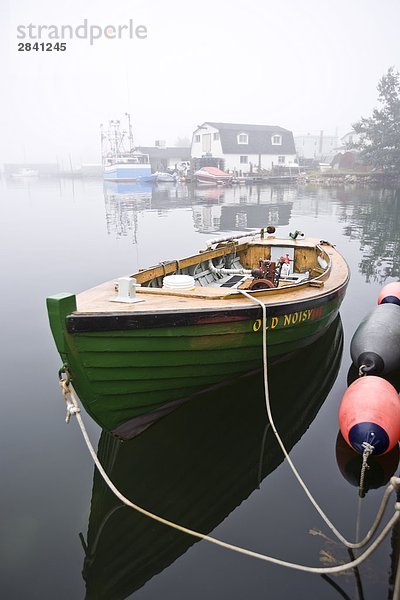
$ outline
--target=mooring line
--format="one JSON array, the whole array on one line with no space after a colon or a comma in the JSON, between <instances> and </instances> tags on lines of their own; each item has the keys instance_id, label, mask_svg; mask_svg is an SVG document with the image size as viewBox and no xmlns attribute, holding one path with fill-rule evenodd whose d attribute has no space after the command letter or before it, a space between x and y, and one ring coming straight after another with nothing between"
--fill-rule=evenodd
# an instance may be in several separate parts
<instances>
[{"instance_id":1,"label":"mooring line","mask_svg":"<svg viewBox=\"0 0 400 600\"><path fill-rule=\"evenodd\" d=\"M77 420L86 445L95 464L106 485L122 503L153 520L196 538L209 542L220 547L270 563L300 571L319 574L330 574L341 573L356 567L365 560L378 548L400 517L400 502L396 502L394 514L380 533L367 549L354 560L332 567L312 567L280 559L225 542L219 539L188 528L157 515L134 503L122 494L110 479L97 456L82 419L78 400L71 386L69 378L60 380L60 384L67 408L67 415L66 422L68 423L71 417L75 416Z\"/></svg>"},{"instance_id":2,"label":"mooring line","mask_svg":"<svg viewBox=\"0 0 400 600\"><path fill-rule=\"evenodd\" d=\"M369 557L379 546L399 519L400 515L400 502L395 504L396 511L379 535L369 547L353 561L332 567L312 567L283 560L228 543L216 538L178 524L153 513L132 502L121 493L111 480L104 469L94 449L82 419L78 400L68 381L62 379L60 383L67 406L67 412L69 416L75 416L77 420L87 447L100 474L108 487L121 502L153 520L189 535L240 554L246 555L270 563L300 571L319 574L329 574L340 573L356 567Z\"/></svg>"},{"instance_id":3,"label":"mooring line","mask_svg":"<svg viewBox=\"0 0 400 600\"><path fill-rule=\"evenodd\" d=\"M250 294L244 290L238 289L239 292L249 299L261 306L262 311L263 331L263 339L262 343L263 349L263 368L265 401L268 418L275 436L290 467L294 475L303 489L309 500L326 524L334 534L346 547L354 549L361 548L367 544L375 533L380 524L388 503L389 497L394 490L400 488L400 478L392 477L391 482L386 489L379 508L374 522L370 529L365 536L360 542L350 542L341 534L322 509L314 498L290 457L288 452L278 432L274 422L271 410L268 381L268 365L267 342L267 320L266 307L265 303Z\"/></svg>"}]
</instances>

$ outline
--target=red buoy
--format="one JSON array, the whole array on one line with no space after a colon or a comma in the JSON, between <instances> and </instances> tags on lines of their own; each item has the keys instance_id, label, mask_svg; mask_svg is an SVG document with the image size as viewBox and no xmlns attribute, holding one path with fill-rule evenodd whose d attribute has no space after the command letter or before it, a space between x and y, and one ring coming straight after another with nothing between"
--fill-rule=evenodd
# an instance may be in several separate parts
<instances>
[{"instance_id":1,"label":"red buoy","mask_svg":"<svg viewBox=\"0 0 400 600\"><path fill-rule=\"evenodd\" d=\"M378 304L390 303L400 305L400 282L393 282L384 286L380 292L378 298Z\"/></svg>"},{"instance_id":2,"label":"red buoy","mask_svg":"<svg viewBox=\"0 0 400 600\"><path fill-rule=\"evenodd\" d=\"M373 455L383 454L394 448L400 438L400 400L396 389L385 379L372 375L360 378L351 384L343 396L339 412L339 423L341 432L347 443L359 453L363 454L365 442L373 446Z\"/></svg>"}]
</instances>

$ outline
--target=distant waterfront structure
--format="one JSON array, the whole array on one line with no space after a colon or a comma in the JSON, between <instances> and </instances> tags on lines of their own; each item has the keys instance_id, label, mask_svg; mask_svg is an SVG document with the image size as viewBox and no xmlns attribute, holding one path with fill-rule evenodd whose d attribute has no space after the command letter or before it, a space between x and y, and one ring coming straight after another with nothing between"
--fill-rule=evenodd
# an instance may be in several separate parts
<instances>
[{"instance_id":1,"label":"distant waterfront structure","mask_svg":"<svg viewBox=\"0 0 400 600\"><path fill-rule=\"evenodd\" d=\"M137 150L149 156L152 172L157 172L155 171L163 172L169 170L174 170L183 162L190 162L190 147L167 147L165 140L155 140L155 146L139 146Z\"/></svg>"},{"instance_id":2,"label":"distant waterfront structure","mask_svg":"<svg viewBox=\"0 0 400 600\"><path fill-rule=\"evenodd\" d=\"M340 138L339 146L335 150L335 156L331 162L332 168L336 170L347 171L367 172L371 170L371 167L367 164L365 164L360 155L360 151L350 145L358 143L360 139L360 135L351 130Z\"/></svg>"},{"instance_id":3,"label":"distant waterfront structure","mask_svg":"<svg viewBox=\"0 0 400 600\"><path fill-rule=\"evenodd\" d=\"M83 177L101 177L103 172L103 168L101 164L99 163L83 163L77 173Z\"/></svg>"},{"instance_id":4,"label":"distant waterfront structure","mask_svg":"<svg viewBox=\"0 0 400 600\"><path fill-rule=\"evenodd\" d=\"M360 135L358 134L353 130L351 130L342 137L341 140L342 144L347 147L348 144L357 143L360 141Z\"/></svg>"},{"instance_id":5,"label":"distant waterfront structure","mask_svg":"<svg viewBox=\"0 0 400 600\"><path fill-rule=\"evenodd\" d=\"M337 152L345 152L349 150L356 151L355 149L349 147L352 143L357 144L360 140L360 135L355 132L354 130L350 130L350 131L340 138L340 140L336 149Z\"/></svg>"},{"instance_id":6,"label":"distant waterfront structure","mask_svg":"<svg viewBox=\"0 0 400 600\"><path fill-rule=\"evenodd\" d=\"M325 162L329 162L337 152L338 142L338 134L328 135L322 130L317 133L311 133L295 135L294 138L297 154L300 159L311 159Z\"/></svg>"},{"instance_id":7,"label":"distant waterfront structure","mask_svg":"<svg viewBox=\"0 0 400 600\"><path fill-rule=\"evenodd\" d=\"M264 170L270 171L277 167L299 168L296 161L296 151L292 132L279 126L212 122L205 122L194 130L192 138L191 154L192 160L207 160L207 158L220 161L220 168L229 171L242 172L243 174L256 173Z\"/></svg>"},{"instance_id":8,"label":"distant waterfront structure","mask_svg":"<svg viewBox=\"0 0 400 600\"><path fill-rule=\"evenodd\" d=\"M55 176L59 175L60 171L58 163L27 163L5 163L3 166L4 174L6 177L10 177L17 173L28 170L36 172L38 176Z\"/></svg>"}]
</instances>

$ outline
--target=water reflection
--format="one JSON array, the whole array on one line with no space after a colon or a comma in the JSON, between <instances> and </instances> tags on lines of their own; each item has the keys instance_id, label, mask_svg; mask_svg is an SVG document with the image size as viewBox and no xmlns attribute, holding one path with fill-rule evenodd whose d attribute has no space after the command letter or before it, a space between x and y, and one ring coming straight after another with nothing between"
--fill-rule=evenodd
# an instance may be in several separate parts
<instances>
[{"instance_id":1,"label":"water reflection","mask_svg":"<svg viewBox=\"0 0 400 600\"><path fill-rule=\"evenodd\" d=\"M374 281L382 284L387 278L398 278L400 274L400 190L360 189L340 189L337 194L341 208L340 219L345 225L344 233L352 239L359 240L363 256L359 266L361 272L365 277L367 282Z\"/></svg>"},{"instance_id":2,"label":"water reflection","mask_svg":"<svg viewBox=\"0 0 400 600\"><path fill-rule=\"evenodd\" d=\"M203 533L209 533L255 490L266 476L276 469L283 459L283 455L267 423L261 374L255 373L191 401L155 424L135 439L121 443L103 431L99 444L98 452L100 460L113 481L128 498L151 511ZM177 559L197 540L152 521L122 505L108 489L95 470L87 540L84 544L86 552L83 574L86 583L87 599L125 598ZM270 391L275 421L288 449L292 448L301 437L314 419L336 379L341 359L343 340L342 325L339 316L325 334L314 345L302 350L300 361L298 354L292 354L270 369ZM282 373L290 373L291 377L282 382Z\"/></svg>"},{"instance_id":3,"label":"water reflection","mask_svg":"<svg viewBox=\"0 0 400 600\"><path fill-rule=\"evenodd\" d=\"M106 181L104 184L104 195L106 199L124 199L134 201L132 202L143 200L151 200L152 194L152 184L144 182L143 183L137 182L118 182Z\"/></svg>"},{"instance_id":4,"label":"water reflection","mask_svg":"<svg viewBox=\"0 0 400 600\"><path fill-rule=\"evenodd\" d=\"M400 191L351 187L326 188L283 186L239 186L227 188L214 187L205 189L183 184L140 185L136 184L106 184L105 197L108 233L118 236L127 235L131 230L135 241L137 226L137 210L157 210L161 214L179 207L192 208L195 229L201 233L234 231L260 227L269 224L278 227L288 225L294 217L333 218L343 225L343 234L351 239L359 241L362 254L359 269L367 282L375 281L381 284L388 278L400 278Z\"/></svg>"},{"instance_id":5,"label":"water reflection","mask_svg":"<svg viewBox=\"0 0 400 600\"><path fill-rule=\"evenodd\" d=\"M118 238L131 236L133 244L137 243L138 213L145 208L151 207L152 189L152 185L144 183L130 182L119 183L109 181L104 183L104 192L107 233L115 235Z\"/></svg>"},{"instance_id":6,"label":"water reflection","mask_svg":"<svg viewBox=\"0 0 400 600\"><path fill-rule=\"evenodd\" d=\"M368 460L369 468L365 471L364 486L360 492L363 496L371 489L377 489L386 485L395 473L397 469L399 461L399 447L397 444L391 451L386 454L378 456L371 455ZM345 479L352 485L356 487L360 487L360 478L363 461L362 455L356 452L348 445L339 430L336 443L336 458L339 469Z\"/></svg>"}]
</instances>

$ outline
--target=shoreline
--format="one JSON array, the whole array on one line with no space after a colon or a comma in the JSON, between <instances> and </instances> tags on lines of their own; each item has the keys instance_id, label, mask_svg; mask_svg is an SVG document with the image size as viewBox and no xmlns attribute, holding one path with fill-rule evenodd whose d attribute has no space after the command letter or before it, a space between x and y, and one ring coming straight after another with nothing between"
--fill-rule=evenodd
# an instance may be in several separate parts
<instances>
[{"instance_id":1,"label":"shoreline","mask_svg":"<svg viewBox=\"0 0 400 600\"><path fill-rule=\"evenodd\" d=\"M369 172L363 173L327 172L321 173L313 172L299 177L299 183L303 183L328 187L343 185L373 186L395 188L400 188L400 173L393 174L383 173L373 173Z\"/></svg>"}]
</instances>

